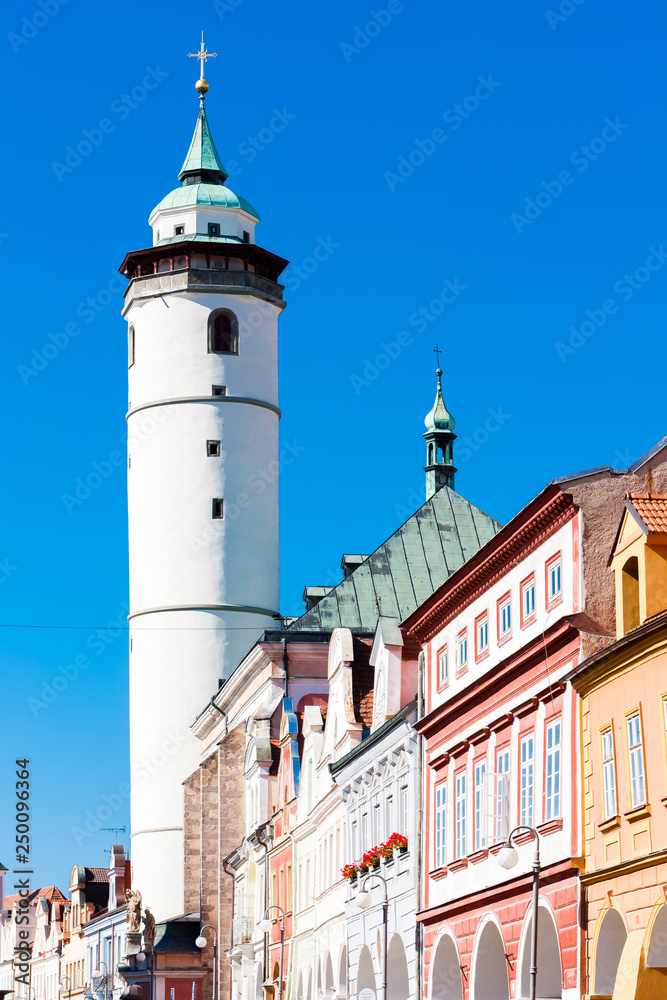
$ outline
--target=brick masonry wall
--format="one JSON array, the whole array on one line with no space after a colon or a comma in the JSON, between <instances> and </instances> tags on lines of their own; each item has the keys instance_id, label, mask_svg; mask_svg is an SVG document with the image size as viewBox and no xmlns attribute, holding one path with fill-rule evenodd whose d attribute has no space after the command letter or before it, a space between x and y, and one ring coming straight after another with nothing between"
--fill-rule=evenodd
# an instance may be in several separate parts
<instances>
[{"instance_id":1,"label":"brick masonry wall","mask_svg":"<svg viewBox=\"0 0 667 1000\"><path fill-rule=\"evenodd\" d=\"M243 776L246 737L239 730L228 735L219 747L184 784L185 798L185 856L184 860L186 912L201 912L202 924L210 924L217 929L218 945L217 993L219 1000L231 1000L231 977L230 962L225 953L232 943L233 897L233 879L224 872L223 860L232 850L240 845L245 833L245 784ZM213 970L213 944L203 951L203 970ZM212 1000L212 975L206 975L202 1000ZM210 930L206 935L212 943Z\"/></svg>"}]
</instances>

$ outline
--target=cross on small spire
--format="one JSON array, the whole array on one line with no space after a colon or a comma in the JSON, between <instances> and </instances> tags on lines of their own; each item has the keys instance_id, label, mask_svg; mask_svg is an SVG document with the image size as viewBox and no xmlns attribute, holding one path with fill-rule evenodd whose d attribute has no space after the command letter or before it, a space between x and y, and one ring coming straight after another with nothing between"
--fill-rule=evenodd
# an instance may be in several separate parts
<instances>
[{"instance_id":1,"label":"cross on small spire","mask_svg":"<svg viewBox=\"0 0 667 1000\"><path fill-rule=\"evenodd\" d=\"M200 49L197 53L188 53L188 57L197 58L200 62L200 79L204 81L204 66L206 59L217 57L217 53L208 53L205 48L203 30L202 35Z\"/></svg>"},{"instance_id":2,"label":"cross on small spire","mask_svg":"<svg viewBox=\"0 0 667 1000\"><path fill-rule=\"evenodd\" d=\"M442 353L438 343L436 341L436 347L433 352L437 354L438 369L440 369L440 354Z\"/></svg>"}]
</instances>

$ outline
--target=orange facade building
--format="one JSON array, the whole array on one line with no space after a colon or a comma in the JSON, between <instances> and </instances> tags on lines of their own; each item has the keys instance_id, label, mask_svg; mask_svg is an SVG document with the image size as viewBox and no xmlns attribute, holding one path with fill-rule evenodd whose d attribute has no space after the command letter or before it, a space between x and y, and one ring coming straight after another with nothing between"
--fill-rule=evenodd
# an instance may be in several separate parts
<instances>
[{"instance_id":1,"label":"orange facade building","mask_svg":"<svg viewBox=\"0 0 667 1000\"><path fill-rule=\"evenodd\" d=\"M572 672L571 681L580 696L583 778L584 867L581 875L587 943L585 969L587 997L620 1000L665 1000L667 989L667 609L667 495L629 493L609 563L616 582L617 641L592 656Z\"/></svg>"}]
</instances>

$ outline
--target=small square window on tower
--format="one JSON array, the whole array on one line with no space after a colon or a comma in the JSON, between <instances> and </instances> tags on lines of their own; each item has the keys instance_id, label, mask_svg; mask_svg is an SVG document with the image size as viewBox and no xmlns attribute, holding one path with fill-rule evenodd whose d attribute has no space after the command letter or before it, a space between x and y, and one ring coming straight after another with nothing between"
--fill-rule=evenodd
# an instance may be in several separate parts
<instances>
[{"instance_id":1,"label":"small square window on tower","mask_svg":"<svg viewBox=\"0 0 667 1000\"><path fill-rule=\"evenodd\" d=\"M174 231L175 235L183 235L184 233L184 225L176 225Z\"/></svg>"},{"instance_id":2,"label":"small square window on tower","mask_svg":"<svg viewBox=\"0 0 667 1000\"><path fill-rule=\"evenodd\" d=\"M212 396L227 396L227 387L224 385L212 385Z\"/></svg>"},{"instance_id":3,"label":"small square window on tower","mask_svg":"<svg viewBox=\"0 0 667 1000\"><path fill-rule=\"evenodd\" d=\"M224 503L223 499L219 498L214 498L212 501L212 519L224 519Z\"/></svg>"},{"instance_id":4,"label":"small square window on tower","mask_svg":"<svg viewBox=\"0 0 667 1000\"><path fill-rule=\"evenodd\" d=\"M208 234L212 236L220 236L220 224L214 223L208 223Z\"/></svg>"},{"instance_id":5,"label":"small square window on tower","mask_svg":"<svg viewBox=\"0 0 667 1000\"><path fill-rule=\"evenodd\" d=\"M250 233L247 231L243 231L243 241L247 243L251 242L250 241Z\"/></svg>"},{"instance_id":6,"label":"small square window on tower","mask_svg":"<svg viewBox=\"0 0 667 1000\"><path fill-rule=\"evenodd\" d=\"M221 454L221 440L207 440L207 457L219 457Z\"/></svg>"}]
</instances>

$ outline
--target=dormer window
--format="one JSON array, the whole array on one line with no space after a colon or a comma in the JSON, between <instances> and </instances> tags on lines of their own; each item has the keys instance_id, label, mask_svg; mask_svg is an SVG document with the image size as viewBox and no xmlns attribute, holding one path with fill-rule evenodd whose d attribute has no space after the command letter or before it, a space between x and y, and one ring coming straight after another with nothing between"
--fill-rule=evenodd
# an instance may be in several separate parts
<instances>
[{"instance_id":1,"label":"dormer window","mask_svg":"<svg viewBox=\"0 0 667 1000\"><path fill-rule=\"evenodd\" d=\"M220 224L216 223L208 223L208 236L220 236Z\"/></svg>"},{"instance_id":2,"label":"dormer window","mask_svg":"<svg viewBox=\"0 0 667 1000\"><path fill-rule=\"evenodd\" d=\"M184 225L178 225L174 227L174 232L176 236L185 234L184 233Z\"/></svg>"}]
</instances>

